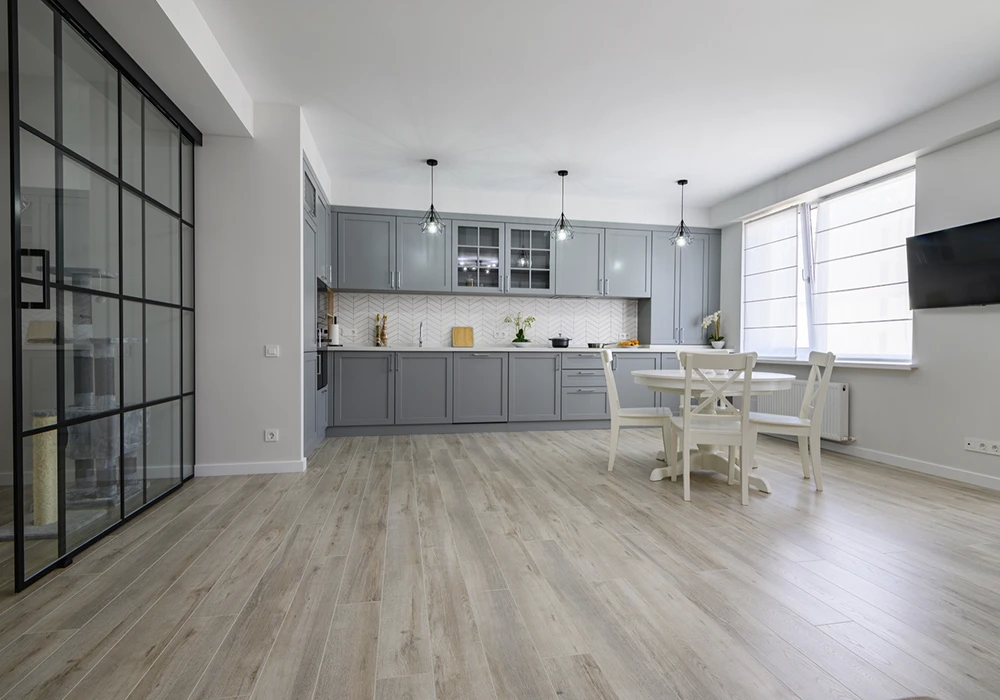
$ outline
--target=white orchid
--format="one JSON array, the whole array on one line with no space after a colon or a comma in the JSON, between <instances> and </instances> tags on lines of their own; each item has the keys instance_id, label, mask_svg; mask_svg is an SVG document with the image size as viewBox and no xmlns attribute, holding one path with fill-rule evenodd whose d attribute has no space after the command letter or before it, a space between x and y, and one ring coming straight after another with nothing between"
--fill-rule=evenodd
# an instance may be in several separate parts
<instances>
[{"instance_id":1,"label":"white orchid","mask_svg":"<svg viewBox=\"0 0 1000 700\"><path fill-rule=\"evenodd\" d=\"M702 323L703 331L712 328L710 336L710 340L717 341L725 339L721 334L721 309L703 318Z\"/></svg>"}]
</instances>

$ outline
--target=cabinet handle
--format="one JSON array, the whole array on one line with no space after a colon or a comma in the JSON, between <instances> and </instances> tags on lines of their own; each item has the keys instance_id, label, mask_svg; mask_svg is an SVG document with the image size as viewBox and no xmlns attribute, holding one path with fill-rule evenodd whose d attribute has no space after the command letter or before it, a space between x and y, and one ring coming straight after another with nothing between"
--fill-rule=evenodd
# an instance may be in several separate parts
<instances>
[{"instance_id":1,"label":"cabinet handle","mask_svg":"<svg viewBox=\"0 0 1000 700\"><path fill-rule=\"evenodd\" d=\"M509 292L510 290L510 276L509 274L505 276L505 287L504 291Z\"/></svg>"},{"instance_id":2,"label":"cabinet handle","mask_svg":"<svg viewBox=\"0 0 1000 700\"><path fill-rule=\"evenodd\" d=\"M575 356L580 357L593 358L599 356L595 353L579 353Z\"/></svg>"},{"instance_id":3,"label":"cabinet handle","mask_svg":"<svg viewBox=\"0 0 1000 700\"><path fill-rule=\"evenodd\" d=\"M609 279L605 277L604 284L604 294L605 296L609 295Z\"/></svg>"},{"instance_id":4,"label":"cabinet handle","mask_svg":"<svg viewBox=\"0 0 1000 700\"><path fill-rule=\"evenodd\" d=\"M471 353L470 356L473 357L488 357L491 356L487 353Z\"/></svg>"},{"instance_id":5,"label":"cabinet handle","mask_svg":"<svg viewBox=\"0 0 1000 700\"><path fill-rule=\"evenodd\" d=\"M396 289L401 289L401 272L397 270L396 275Z\"/></svg>"},{"instance_id":6,"label":"cabinet handle","mask_svg":"<svg viewBox=\"0 0 1000 700\"><path fill-rule=\"evenodd\" d=\"M603 278L599 278L598 281L598 293L601 294L603 293Z\"/></svg>"},{"instance_id":7,"label":"cabinet handle","mask_svg":"<svg viewBox=\"0 0 1000 700\"><path fill-rule=\"evenodd\" d=\"M576 375L583 376L594 376L598 375L598 372L589 372L579 371Z\"/></svg>"},{"instance_id":8,"label":"cabinet handle","mask_svg":"<svg viewBox=\"0 0 1000 700\"><path fill-rule=\"evenodd\" d=\"M392 270L390 270L389 273L389 285L390 289L394 288L394 274Z\"/></svg>"},{"instance_id":9,"label":"cabinet handle","mask_svg":"<svg viewBox=\"0 0 1000 700\"><path fill-rule=\"evenodd\" d=\"M617 365L618 359L617 355L613 355L612 366L612 371L616 371L617 369Z\"/></svg>"},{"instance_id":10,"label":"cabinet handle","mask_svg":"<svg viewBox=\"0 0 1000 700\"><path fill-rule=\"evenodd\" d=\"M598 393L599 391L600 390L594 389L577 389L572 392L573 393Z\"/></svg>"},{"instance_id":11,"label":"cabinet handle","mask_svg":"<svg viewBox=\"0 0 1000 700\"><path fill-rule=\"evenodd\" d=\"M680 335L679 336L679 342L680 344L684 344L684 329L682 326L679 330Z\"/></svg>"},{"instance_id":12,"label":"cabinet handle","mask_svg":"<svg viewBox=\"0 0 1000 700\"><path fill-rule=\"evenodd\" d=\"M560 370L561 368L561 356L557 354L556 359L556 370Z\"/></svg>"}]
</instances>

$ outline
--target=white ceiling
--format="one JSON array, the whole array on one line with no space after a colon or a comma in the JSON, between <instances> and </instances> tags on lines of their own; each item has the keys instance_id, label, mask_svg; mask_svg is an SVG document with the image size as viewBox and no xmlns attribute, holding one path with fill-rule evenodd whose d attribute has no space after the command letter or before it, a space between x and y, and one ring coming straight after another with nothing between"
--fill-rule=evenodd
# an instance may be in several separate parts
<instances>
[{"instance_id":1,"label":"white ceiling","mask_svg":"<svg viewBox=\"0 0 1000 700\"><path fill-rule=\"evenodd\" d=\"M439 158L438 178L445 184L528 192L559 187L554 170L568 168L574 194L629 198L676 197L675 179L687 177L689 203L705 207L1000 77L1000 3L996 0L601 0L431 0L195 0L254 100L302 105L331 177L403 185L426 183L425 158Z\"/></svg>"}]
</instances>

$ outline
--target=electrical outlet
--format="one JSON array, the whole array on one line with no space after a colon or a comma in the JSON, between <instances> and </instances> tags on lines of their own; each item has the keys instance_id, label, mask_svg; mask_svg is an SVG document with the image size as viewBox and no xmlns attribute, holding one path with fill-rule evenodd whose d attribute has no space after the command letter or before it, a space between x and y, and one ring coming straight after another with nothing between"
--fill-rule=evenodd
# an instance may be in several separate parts
<instances>
[{"instance_id":1,"label":"electrical outlet","mask_svg":"<svg viewBox=\"0 0 1000 700\"><path fill-rule=\"evenodd\" d=\"M354 340L356 339L356 329L352 328L346 328L341 330L344 336Z\"/></svg>"},{"instance_id":2,"label":"electrical outlet","mask_svg":"<svg viewBox=\"0 0 1000 700\"><path fill-rule=\"evenodd\" d=\"M279 431L276 429L264 429L264 442L275 442L279 441Z\"/></svg>"},{"instance_id":3,"label":"electrical outlet","mask_svg":"<svg viewBox=\"0 0 1000 700\"><path fill-rule=\"evenodd\" d=\"M975 452L1000 456L1000 442L976 438L965 438L965 450Z\"/></svg>"},{"instance_id":4,"label":"electrical outlet","mask_svg":"<svg viewBox=\"0 0 1000 700\"><path fill-rule=\"evenodd\" d=\"M628 334L623 332L618 334L618 339L619 341L628 340L629 338Z\"/></svg>"}]
</instances>

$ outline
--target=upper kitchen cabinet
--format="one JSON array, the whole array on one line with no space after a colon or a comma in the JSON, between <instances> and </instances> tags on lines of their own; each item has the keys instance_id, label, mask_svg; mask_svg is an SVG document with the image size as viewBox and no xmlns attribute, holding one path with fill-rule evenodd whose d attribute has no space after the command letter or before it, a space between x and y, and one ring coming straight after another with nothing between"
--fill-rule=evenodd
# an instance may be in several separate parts
<instances>
[{"instance_id":1,"label":"upper kitchen cabinet","mask_svg":"<svg viewBox=\"0 0 1000 700\"><path fill-rule=\"evenodd\" d=\"M637 298L646 298L650 296L650 287L652 252L652 232L648 231L617 229L606 229L605 234L604 261L604 295L612 297Z\"/></svg>"},{"instance_id":2,"label":"upper kitchen cabinet","mask_svg":"<svg viewBox=\"0 0 1000 700\"><path fill-rule=\"evenodd\" d=\"M556 261L556 293L561 296L595 297L604 295L604 230L596 228L576 228L572 239L557 242L558 254Z\"/></svg>"},{"instance_id":3,"label":"upper kitchen cabinet","mask_svg":"<svg viewBox=\"0 0 1000 700\"><path fill-rule=\"evenodd\" d=\"M317 184L317 179L308 162L304 160L303 171L303 193L304 219L307 224L311 225L315 233L314 252L313 259L316 279L324 285L330 287L336 287L336 275L332 263L330 211L322 191Z\"/></svg>"},{"instance_id":4,"label":"upper kitchen cabinet","mask_svg":"<svg viewBox=\"0 0 1000 700\"><path fill-rule=\"evenodd\" d=\"M471 221L453 221L454 239L454 253L453 264L455 272L452 287L452 291L480 294L503 294L508 283L505 277L505 232L503 224Z\"/></svg>"},{"instance_id":5,"label":"upper kitchen cabinet","mask_svg":"<svg viewBox=\"0 0 1000 700\"><path fill-rule=\"evenodd\" d=\"M652 271L650 284L651 292L650 297L638 300L638 337L641 342L647 344L677 344L676 303L676 271L675 254L679 249L670 242L671 233L657 231L653 233L652 248Z\"/></svg>"},{"instance_id":6,"label":"upper kitchen cabinet","mask_svg":"<svg viewBox=\"0 0 1000 700\"><path fill-rule=\"evenodd\" d=\"M316 233L313 222L308 216L304 216L303 225L303 314L303 334L304 348L306 352L317 350L317 318L318 314L317 285L315 279L312 275L315 267Z\"/></svg>"},{"instance_id":7,"label":"upper kitchen cabinet","mask_svg":"<svg viewBox=\"0 0 1000 700\"><path fill-rule=\"evenodd\" d=\"M551 231L543 226L533 226L529 224L507 224L505 228L506 234L506 257L508 264L506 286L508 293L523 295L553 295L555 291L555 252Z\"/></svg>"},{"instance_id":8,"label":"upper kitchen cabinet","mask_svg":"<svg viewBox=\"0 0 1000 700\"><path fill-rule=\"evenodd\" d=\"M416 217L397 217L396 222L395 264L396 290L420 292L450 292L452 287L452 226L446 221L444 231L435 235L428 234L421 230L420 223L421 219Z\"/></svg>"},{"instance_id":9,"label":"upper kitchen cabinet","mask_svg":"<svg viewBox=\"0 0 1000 700\"><path fill-rule=\"evenodd\" d=\"M687 246L675 249L675 279L677 342L681 344L693 344L700 345L705 343L705 333L701 327L703 317L718 310L721 266L721 239L719 235L705 234L694 234Z\"/></svg>"},{"instance_id":10,"label":"upper kitchen cabinet","mask_svg":"<svg viewBox=\"0 0 1000 700\"><path fill-rule=\"evenodd\" d=\"M391 291L396 290L396 217L379 215L340 213L338 217L337 254L338 288L350 290Z\"/></svg>"}]
</instances>

